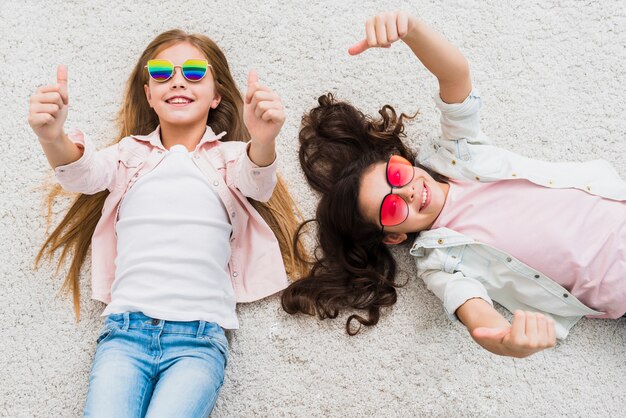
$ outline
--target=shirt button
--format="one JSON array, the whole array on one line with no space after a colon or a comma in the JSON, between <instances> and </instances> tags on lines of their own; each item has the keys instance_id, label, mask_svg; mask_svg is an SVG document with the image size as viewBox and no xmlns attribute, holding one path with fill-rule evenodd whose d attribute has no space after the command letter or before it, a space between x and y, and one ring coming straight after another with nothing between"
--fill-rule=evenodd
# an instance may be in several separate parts
<instances>
[{"instance_id":1,"label":"shirt button","mask_svg":"<svg viewBox=\"0 0 626 418\"><path fill-rule=\"evenodd\" d=\"M258 176L260 173L260 171L256 170L255 169L252 173L254 174L252 175Z\"/></svg>"},{"instance_id":2,"label":"shirt button","mask_svg":"<svg viewBox=\"0 0 626 418\"><path fill-rule=\"evenodd\" d=\"M534 276L536 279L540 278L540 275L536 275L538 274L534 275Z\"/></svg>"},{"instance_id":3,"label":"shirt button","mask_svg":"<svg viewBox=\"0 0 626 418\"><path fill-rule=\"evenodd\" d=\"M478 181L480 181L480 177L476 176L475 179Z\"/></svg>"},{"instance_id":4,"label":"shirt button","mask_svg":"<svg viewBox=\"0 0 626 418\"><path fill-rule=\"evenodd\" d=\"M444 243L444 240L442 239L438 239L438 244L440 244L440 245Z\"/></svg>"},{"instance_id":5,"label":"shirt button","mask_svg":"<svg viewBox=\"0 0 626 418\"><path fill-rule=\"evenodd\" d=\"M568 298L569 295L566 293L564 293L563 296L564 298Z\"/></svg>"},{"instance_id":6,"label":"shirt button","mask_svg":"<svg viewBox=\"0 0 626 418\"><path fill-rule=\"evenodd\" d=\"M236 214L233 210L233 212L231 212L231 216L233 219L236 215Z\"/></svg>"},{"instance_id":7,"label":"shirt button","mask_svg":"<svg viewBox=\"0 0 626 418\"><path fill-rule=\"evenodd\" d=\"M456 165L456 160L452 160L451 163L454 165Z\"/></svg>"},{"instance_id":8,"label":"shirt button","mask_svg":"<svg viewBox=\"0 0 626 418\"><path fill-rule=\"evenodd\" d=\"M507 257L506 260L507 262L511 262L512 260L512 258L511 257Z\"/></svg>"},{"instance_id":9,"label":"shirt button","mask_svg":"<svg viewBox=\"0 0 626 418\"><path fill-rule=\"evenodd\" d=\"M137 178L139 175L139 173L134 173L136 174L132 177Z\"/></svg>"},{"instance_id":10,"label":"shirt button","mask_svg":"<svg viewBox=\"0 0 626 418\"><path fill-rule=\"evenodd\" d=\"M65 170L64 169L60 169L59 172L65 172Z\"/></svg>"},{"instance_id":11,"label":"shirt button","mask_svg":"<svg viewBox=\"0 0 626 418\"><path fill-rule=\"evenodd\" d=\"M512 173L511 176L513 177L517 177L517 174L516 173Z\"/></svg>"},{"instance_id":12,"label":"shirt button","mask_svg":"<svg viewBox=\"0 0 626 418\"><path fill-rule=\"evenodd\" d=\"M237 277L238 276L238 272L233 272L232 276L233 274L233 277Z\"/></svg>"},{"instance_id":13,"label":"shirt button","mask_svg":"<svg viewBox=\"0 0 626 418\"><path fill-rule=\"evenodd\" d=\"M214 186L218 186L219 185L218 181L214 181L213 184Z\"/></svg>"},{"instance_id":14,"label":"shirt button","mask_svg":"<svg viewBox=\"0 0 626 418\"><path fill-rule=\"evenodd\" d=\"M152 319L152 325L159 325L160 321L159 319Z\"/></svg>"},{"instance_id":15,"label":"shirt button","mask_svg":"<svg viewBox=\"0 0 626 418\"><path fill-rule=\"evenodd\" d=\"M162 154L164 152L162 150L158 150L157 152L158 154Z\"/></svg>"}]
</instances>

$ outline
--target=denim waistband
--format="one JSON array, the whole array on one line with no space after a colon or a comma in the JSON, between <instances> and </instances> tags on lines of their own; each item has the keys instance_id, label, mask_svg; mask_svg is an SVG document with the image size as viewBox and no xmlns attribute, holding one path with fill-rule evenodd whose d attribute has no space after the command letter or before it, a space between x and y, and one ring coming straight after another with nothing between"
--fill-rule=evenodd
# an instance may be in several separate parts
<instances>
[{"instance_id":1,"label":"denim waistband","mask_svg":"<svg viewBox=\"0 0 626 418\"><path fill-rule=\"evenodd\" d=\"M133 329L154 330L162 330L163 333L195 335L199 337L204 336L214 335L215 333L224 334L224 331L221 326L214 322L208 322L203 320L189 321L172 321L152 318L140 312L125 312L123 313L114 313L107 316L105 323L115 323L123 330Z\"/></svg>"}]
</instances>

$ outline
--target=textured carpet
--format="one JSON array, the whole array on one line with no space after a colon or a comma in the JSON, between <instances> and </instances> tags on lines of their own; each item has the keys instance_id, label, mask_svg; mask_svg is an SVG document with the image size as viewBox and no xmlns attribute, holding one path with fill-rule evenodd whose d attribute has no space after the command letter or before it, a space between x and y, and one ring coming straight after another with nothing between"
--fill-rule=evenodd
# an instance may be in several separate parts
<instances>
[{"instance_id":1,"label":"textured carpet","mask_svg":"<svg viewBox=\"0 0 626 418\"><path fill-rule=\"evenodd\" d=\"M422 115L408 128L409 140L416 148L428 137L438 134L438 117L431 99L436 90L435 80L402 44L350 58L347 48L362 37L364 19L384 10L404 9L422 17L462 50L471 63L474 84L480 88L484 101L482 117L484 131L500 145L533 158L566 161L604 158L613 164L622 177L626 177L626 10L622 1L531 0L527 2L471 1L376 2L372 1L198 1L132 2L109 0L55 2L2 0L0 4L0 57L3 64L0 107L0 182L0 275L0 415L10 417L79 417L82 413L103 304L90 300L90 271L86 267L82 276L82 321L75 325L69 298L56 297L65 269L56 278L51 264L33 272L33 259L46 234L40 186L53 172L27 123L28 99L38 86L54 82L57 63L69 64L70 111L67 127L80 127L101 146L111 140L123 86L140 52L157 33L175 27L209 35L224 49L239 87L243 90L248 69L256 68L262 81L281 95L289 116L279 138L280 169L303 212L311 217L317 198L308 187L296 161L299 118L328 90L373 114L386 102L408 113L419 109ZM404 246L395 253L408 284L399 291L398 304L385 312L378 326L352 338L344 333L345 314L332 322L282 313L277 296L237 307L242 329L230 334L231 352L225 381L213 417L289 416L314 417L500 416L626 416L626 320L582 320L556 348L522 360L498 357L475 345L463 327L447 321L440 303L415 276L415 268ZM62 202L55 208L60 215L65 207Z\"/></svg>"}]
</instances>

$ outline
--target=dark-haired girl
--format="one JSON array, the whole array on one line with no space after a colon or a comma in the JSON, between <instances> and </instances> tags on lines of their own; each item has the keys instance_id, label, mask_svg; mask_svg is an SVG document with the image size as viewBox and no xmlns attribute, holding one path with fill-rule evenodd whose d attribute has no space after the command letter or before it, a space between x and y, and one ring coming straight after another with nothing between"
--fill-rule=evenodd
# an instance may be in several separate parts
<instances>
[{"instance_id":1,"label":"dark-haired girl","mask_svg":"<svg viewBox=\"0 0 626 418\"><path fill-rule=\"evenodd\" d=\"M409 253L416 258L418 275L441 300L449 318L463 322L476 342L488 350L499 355L525 357L554 345L556 338L566 338L570 328L583 316L619 319L626 311L626 185L608 163L599 160L582 163L551 163L529 159L494 146L481 130L478 112L481 106L481 95L472 87L468 62L457 49L419 20L403 13L384 13L366 22L366 38L349 49L354 56L372 47L387 47L401 38L424 65L438 78L439 92L434 101L441 112L442 137L422 147L417 157L402 143L404 114L398 116L390 106L382 107L380 120L373 120L345 102L338 102L330 95L320 97L319 104L304 117L300 135L300 161L310 186L322 193L315 219L318 225L320 250L307 277L290 285L281 297L286 312L316 314L321 318L335 318L342 309L364 309L368 315L351 314L346 325L349 334L378 322L381 308L396 303L396 265L388 247L415 238ZM514 313L511 323L493 308L493 299Z\"/></svg>"}]
</instances>

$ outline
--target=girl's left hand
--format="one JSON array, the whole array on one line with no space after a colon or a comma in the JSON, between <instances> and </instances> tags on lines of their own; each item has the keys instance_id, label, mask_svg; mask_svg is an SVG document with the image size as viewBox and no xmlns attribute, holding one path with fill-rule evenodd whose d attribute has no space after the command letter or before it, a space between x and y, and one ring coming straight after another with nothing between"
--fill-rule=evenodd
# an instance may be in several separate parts
<instances>
[{"instance_id":1,"label":"girl's left hand","mask_svg":"<svg viewBox=\"0 0 626 418\"><path fill-rule=\"evenodd\" d=\"M262 147L268 146L272 146L272 155L274 150L274 142L285 120L285 115L284 108L277 94L267 87L260 84L257 73L252 69L248 75L247 90L245 98L243 114L245 124L251 136L253 143L256 143Z\"/></svg>"},{"instance_id":2,"label":"girl's left hand","mask_svg":"<svg viewBox=\"0 0 626 418\"><path fill-rule=\"evenodd\" d=\"M471 333L476 340L492 340L500 343L506 349L506 355L519 358L523 358L547 348L555 347L556 343L554 320L540 313L524 311L519 310L514 313L511 327L501 328L478 327Z\"/></svg>"},{"instance_id":3,"label":"girl's left hand","mask_svg":"<svg viewBox=\"0 0 626 418\"><path fill-rule=\"evenodd\" d=\"M350 47L348 51L350 55L356 55L361 53L370 48L380 47L385 48L389 48L392 43L404 38L412 30L416 23L415 18L403 12L394 12L392 13L382 13L372 18L366 20L365 27L365 38Z\"/></svg>"}]
</instances>

